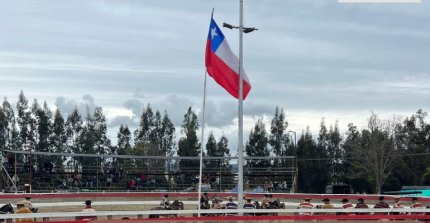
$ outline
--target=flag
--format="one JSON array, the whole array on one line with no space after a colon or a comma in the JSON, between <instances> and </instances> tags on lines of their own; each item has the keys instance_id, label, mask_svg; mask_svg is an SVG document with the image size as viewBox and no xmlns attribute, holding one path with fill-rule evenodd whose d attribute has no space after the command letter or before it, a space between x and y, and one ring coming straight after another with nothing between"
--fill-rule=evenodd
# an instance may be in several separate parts
<instances>
[{"instance_id":1,"label":"flag","mask_svg":"<svg viewBox=\"0 0 430 223\"><path fill-rule=\"evenodd\" d=\"M232 52L225 37L217 25L213 18L211 18L206 48L206 57L205 61L206 67L208 73L213 79L233 96L236 98L239 98L239 83L240 79L239 72L239 60L236 55ZM249 80L244 70L242 70L243 84L243 99L245 99L249 92L251 88Z\"/></svg>"}]
</instances>

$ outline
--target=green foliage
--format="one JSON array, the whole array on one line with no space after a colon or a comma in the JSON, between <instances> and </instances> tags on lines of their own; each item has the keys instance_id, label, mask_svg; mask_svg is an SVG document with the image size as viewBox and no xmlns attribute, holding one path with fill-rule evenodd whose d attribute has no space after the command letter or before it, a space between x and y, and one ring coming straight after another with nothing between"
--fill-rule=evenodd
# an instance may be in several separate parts
<instances>
[{"instance_id":1,"label":"green foliage","mask_svg":"<svg viewBox=\"0 0 430 223\"><path fill-rule=\"evenodd\" d=\"M60 110L57 108L54 115L54 120L53 122L49 140L50 147L50 152L59 153L63 153L67 151L67 135L65 127L65 123L64 119L61 114ZM58 168L56 169L61 169L63 168L63 164L65 160L65 157L59 156L54 156L56 157L51 157L51 159L56 167Z\"/></svg>"},{"instance_id":2,"label":"green foliage","mask_svg":"<svg viewBox=\"0 0 430 223\"><path fill-rule=\"evenodd\" d=\"M325 191L325 187L328 183L327 158L327 154L323 146L317 144L313 138L308 127L305 132L303 132L297 144L298 149L297 154L299 160L298 165L299 172L298 178L299 192L312 193L322 193ZM321 132L320 135L321 138Z\"/></svg>"},{"instance_id":3,"label":"green foliage","mask_svg":"<svg viewBox=\"0 0 430 223\"><path fill-rule=\"evenodd\" d=\"M323 118L320 126L320 130L318 138L318 146L320 151L325 151L327 156L327 160L322 160L318 162L325 162L326 167L324 170L320 170L324 176L327 176L329 183L333 184L340 183L344 183L344 160L343 158L344 154L343 150L341 146L342 139L339 132L338 126L336 121L335 127L331 126L328 131Z\"/></svg>"},{"instance_id":4,"label":"green foliage","mask_svg":"<svg viewBox=\"0 0 430 223\"><path fill-rule=\"evenodd\" d=\"M268 146L268 141L269 141L267 132L265 129L265 125L262 119L258 119L257 123L251 131L247 142L245 147L246 155L250 157L268 157L270 154ZM270 167L270 162L267 160L249 160L245 163L247 167L253 168L257 167L264 168Z\"/></svg>"},{"instance_id":5,"label":"green foliage","mask_svg":"<svg viewBox=\"0 0 430 223\"><path fill-rule=\"evenodd\" d=\"M196 114L192 110L190 106L187 112L184 116L182 127L182 132L185 135L179 139L178 144L178 150L177 152L179 156L183 156L194 157L199 156L200 150L200 144L197 138L196 132L198 128L198 122ZM199 167L199 160L179 160L179 172L185 174L190 173L191 170L194 170ZM190 183L191 179L188 175L184 183Z\"/></svg>"},{"instance_id":6,"label":"green foliage","mask_svg":"<svg viewBox=\"0 0 430 223\"><path fill-rule=\"evenodd\" d=\"M429 186L430 184L430 167L428 168L427 168L425 173L423 174L422 179L422 185Z\"/></svg>"},{"instance_id":7,"label":"green foliage","mask_svg":"<svg viewBox=\"0 0 430 223\"><path fill-rule=\"evenodd\" d=\"M282 109L277 107L270 127L270 136L266 131L264 122L260 118L250 133L245 150L248 157L297 155L299 172L298 184L300 192L324 192L324 187L330 183L350 183L357 192L380 192L384 190L399 190L402 185L430 185L430 173L428 169L430 146L430 126L426 112L419 110L413 115L402 120L381 120L374 113L370 116L368 126L362 129L350 124L343 140L337 123L328 129L322 120L318 140L313 139L309 129L302 133L296 147L287 132L288 123ZM118 132L118 146L112 146L108 137L106 119L101 106L97 108L83 120L77 108L64 119L58 108L53 115L45 101L41 107L35 99L30 107L27 99L21 90L15 110L5 97L0 108L0 149L55 152L59 153L114 154L125 155L168 156L176 153L180 156L195 157L200 155L200 144L196 135L199 125L197 117L189 106L181 126L182 137L175 143L175 127L165 111L163 116L159 111L153 111L148 103L142 113L138 127L133 136L128 126L121 125ZM100 165L107 169L129 166L147 171L159 170L163 172L168 161L160 161L136 159L127 159L123 162L119 159L86 159L82 157L69 159L59 156L39 157L31 161L33 165L40 167L46 161L53 162L56 169L75 167L75 170L85 170L86 166ZM228 148L228 140L224 135L217 141L211 132L206 144L207 156L223 158L219 160L205 161L205 168L218 169L223 178L223 183L232 183L230 160L230 152ZM180 180L187 185L191 180L190 176L196 176L199 164L197 160L182 160L177 163L179 173L191 173ZM262 169L264 174L274 168L281 168L285 165L275 158L273 164L267 160L248 160L246 166L249 170ZM29 155L17 155L17 163L30 163ZM269 179L280 182L275 176ZM256 181L255 177L247 182Z\"/></svg>"},{"instance_id":8,"label":"green foliage","mask_svg":"<svg viewBox=\"0 0 430 223\"><path fill-rule=\"evenodd\" d=\"M205 156L210 157L221 157L221 154L219 154L216 140L212 132L209 135L206 145L206 152ZM216 169L219 165L219 161L217 160L213 160L209 159L211 160L205 160L204 165L205 169L209 169L211 170Z\"/></svg>"},{"instance_id":9,"label":"green foliage","mask_svg":"<svg viewBox=\"0 0 430 223\"><path fill-rule=\"evenodd\" d=\"M412 116L404 119L401 125L397 126L395 135L396 147L401 153L405 155L402 159L398 160L398 165L393 169L393 173L391 178L389 184L384 187L388 190L398 190L404 185L422 185L423 176L426 172L427 167L430 162L430 157L422 154L430 152L430 124L426 122L427 114L420 109Z\"/></svg>"},{"instance_id":10,"label":"green foliage","mask_svg":"<svg viewBox=\"0 0 430 223\"><path fill-rule=\"evenodd\" d=\"M135 134L135 142L136 144L143 143L156 143L156 141L154 135L157 135L154 132L155 125L154 124L154 117L152 109L149 104L148 104L145 110L144 108L140 119L140 123L138 129L137 128L134 134Z\"/></svg>"},{"instance_id":11,"label":"green foliage","mask_svg":"<svg viewBox=\"0 0 430 223\"><path fill-rule=\"evenodd\" d=\"M175 135L175 127L174 125L169 118L169 117L166 111L161 122L161 129L160 136L161 140L160 144L160 148L163 154L170 156L174 154L175 148L175 141L174 143Z\"/></svg>"},{"instance_id":12,"label":"green foliage","mask_svg":"<svg viewBox=\"0 0 430 223\"><path fill-rule=\"evenodd\" d=\"M268 157L270 154L268 146L268 135L265 129L265 125L262 119L258 119L256 124L249 134L249 138L246 144L245 149L246 155L249 157ZM247 180L250 185L254 186L259 185L263 185L263 181L266 175L262 173L270 171L271 166L269 160L265 159L251 159L246 161L246 171L249 175Z\"/></svg>"},{"instance_id":13,"label":"green foliage","mask_svg":"<svg viewBox=\"0 0 430 223\"><path fill-rule=\"evenodd\" d=\"M19 145L21 150L28 150L33 149L29 147L31 146L29 142L33 141L30 134L31 126L31 115L28 105L28 101L23 92L21 90L17 104L16 108L18 113L17 122L19 130L20 142L23 144Z\"/></svg>"},{"instance_id":14,"label":"green foliage","mask_svg":"<svg viewBox=\"0 0 430 223\"><path fill-rule=\"evenodd\" d=\"M269 139L269 143L271 147L272 153L276 156L286 156L288 153L287 149L292 147L288 145L291 144L291 143L288 136L286 132L287 126L288 128L288 123L285 119L285 117L283 109L279 109L279 107L276 107L275 113L271 123L271 129ZM276 159L275 158L273 166L278 167L283 166L282 160Z\"/></svg>"},{"instance_id":15,"label":"green foliage","mask_svg":"<svg viewBox=\"0 0 430 223\"><path fill-rule=\"evenodd\" d=\"M2 149L6 149L7 133L7 121L6 116L4 112L2 107L0 105L0 148Z\"/></svg>"},{"instance_id":16,"label":"green foliage","mask_svg":"<svg viewBox=\"0 0 430 223\"><path fill-rule=\"evenodd\" d=\"M396 148L394 142L394 136L393 132L398 124L394 121L390 120L381 120L376 114L372 114L368 122L368 129L363 129L360 133L355 126L351 125L347 134L347 138L344 144L344 148L348 157L349 167L355 167L355 169L349 168L349 178L363 178L367 179L369 183L373 185L373 193L380 193L384 184L391 174L393 169L398 165L399 157L402 153L402 151Z\"/></svg>"},{"instance_id":17,"label":"green foliage","mask_svg":"<svg viewBox=\"0 0 430 223\"><path fill-rule=\"evenodd\" d=\"M227 138L223 135L218 142L216 140L212 132L209 135L208 140L206 144L206 152L207 150L206 156L209 157L218 157L221 159L212 159L206 160L204 165L206 170L209 170L217 172L221 172L222 175L225 175L230 174L231 168L231 166L229 162L230 160L230 152L228 148L228 142Z\"/></svg>"},{"instance_id":18,"label":"green foliage","mask_svg":"<svg viewBox=\"0 0 430 223\"><path fill-rule=\"evenodd\" d=\"M6 98L5 98L2 104L2 109L5 116L4 123L6 129L5 136L5 142L4 146L8 149L17 150L20 143L17 137L12 137L13 133L17 135L16 125L15 118L15 114L13 109L11 105L7 100Z\"/></svg>"}]
</instances>

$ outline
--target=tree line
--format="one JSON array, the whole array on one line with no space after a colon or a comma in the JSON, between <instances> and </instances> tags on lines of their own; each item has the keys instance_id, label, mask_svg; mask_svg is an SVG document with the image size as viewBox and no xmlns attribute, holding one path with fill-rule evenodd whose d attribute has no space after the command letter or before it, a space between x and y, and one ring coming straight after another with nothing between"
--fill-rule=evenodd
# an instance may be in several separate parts
<instances>
[{"instance_id":1,"label":"tree line","mask_svg":"<svg viewBox=\"0 0 430 223\"><path fill-rule=\"evenodd\" d=\"M341 134L337 122L327 127L323 118L318 136L313 136L308 128L302 131L297 141L288 127L288 121L282 108L276 108L268 130L262 118L258 119L251 131L245 145L245 155L252 157L268 157L297 156L298 186L299 192L325 193L325 185L340 183L351 184L356 192L377 193L390 190L396 190L405 185L430 185L429 153L430 147L430 124L426 121L427 113L421 110L405 118L382 119L373 113L369 117L366 128L360 129L352 123L348 125L347 133ZM154 111L149 104L143 109L138 127L132 132L127 125L120 125L117 135L117 142L114 146L107 134L106 118L101 107L96 107L92 113L87 112L84 118L77 108L64 118L58 107L53 114L45 101L41 106L36 99L30 105L22 90L15 106L11 105L5 97L0 107L0 147L4 150L19 150L57 153L156 156L179 156L194 157L199 156L201 144L196 134L200 126L197 116L190 106L185 114L180 128L181 136L177 139L176 128L170 119L167 112ZM217 140L211 132L205 144L204 156L223 158L218 160L205 160L204 167L231 172L229 141L224 135ZM88 157L42 156L32 162L32 168L42 168L43 162L52 162L58 170L70 166L75 168L94 165L94 160ZM164 166L164 160L151 160L116 159L100 158L100 165L109 168L116 168L127 165L143 169ZM267 160L247 160L245 165L249 168L258 168L271 167L275 170L290 165L283 159L274 159ZM199 161L183 159L176 163L179 172L187 173L191 169L198 169ZM30 156L20 155L17 162L29 164Z\"/></svg>"}]
</instances>

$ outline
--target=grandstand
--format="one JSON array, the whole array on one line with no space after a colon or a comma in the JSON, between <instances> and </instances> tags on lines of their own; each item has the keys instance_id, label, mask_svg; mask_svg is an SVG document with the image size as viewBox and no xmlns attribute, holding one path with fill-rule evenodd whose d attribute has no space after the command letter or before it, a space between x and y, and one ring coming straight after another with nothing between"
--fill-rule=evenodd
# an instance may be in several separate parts
<instances>
[{"instance_id":1,"label":"grandstand","mask_svg":"<svg viewBox=\"0 0 430 223\"><path fill-rule=\"evenodd\" d=\"M4 150L2 156L0 186L5 192L26 191L36 193L66 191L72 192L77 191L86 192L109 191L153 191L157 192L170 191L194 191L198 185L199 167L179 168L178 161L184 159L197 159L197 157L132 156L120 155L112 155L76 154L18 151ZM294 191L297 173L295 157L290 156L284 157L259 157L245 158L245 160L269 160L280 159L282 164L277 167L270 166L266 167L244 167L245 190L250 190L259 187L267 191L288 193ZM220 165L226 158L214 157L204 157L205 160L209 159L221 162L217 167L203 167L202 181L208 191L216 191L221 192L230 191L237 186L237 171L233 167ZM61 160L65 160L63 165L55 165L53 157L61 157ZM236 160L234 156L227 159Z\"/></svg>"}]
</instances>

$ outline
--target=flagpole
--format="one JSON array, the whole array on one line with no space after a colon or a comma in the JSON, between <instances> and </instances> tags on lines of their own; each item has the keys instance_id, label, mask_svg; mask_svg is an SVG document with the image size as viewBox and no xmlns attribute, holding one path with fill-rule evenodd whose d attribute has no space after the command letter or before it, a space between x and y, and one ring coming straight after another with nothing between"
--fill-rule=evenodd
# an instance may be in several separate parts
<instances>
[{"instance_id":1,"label":"flagpole","mask_svg":"<svg viewBox=\"0 0 430 223\"><path fill-rule=\"evenodd\" d=\"M202 117L201 138L200 155L199 174L198 194L198 217L202 216L201 215L200 211L201 211L200 203L202 182L202 178L203 160L203 152L204 138L205 118L205 114L206 94L206 87L207 77L207 73L205 70L204 87L203 106Z\"/></svg>"},{"instance_id":2,"label":"flagpole","mask_svg":"<svg viewBox=\"0 0 430 223\"><path fill-rule=\"evenodd\" d=\"M238 208L241 209L243 208L243 193L244 195L243 188L243 89L243 77L242 73L243 67L243 0L240 0L240 7L239 30L239 74L240 78L239 85L239 109L238 113L239 118L238 135ZM244 215L241 212L240 215Z\"/></svg>"}]
</instances>

